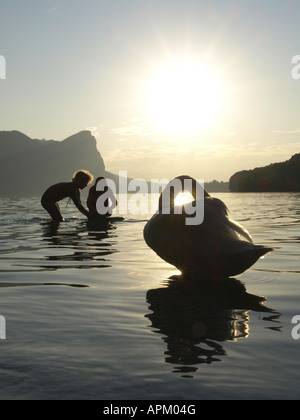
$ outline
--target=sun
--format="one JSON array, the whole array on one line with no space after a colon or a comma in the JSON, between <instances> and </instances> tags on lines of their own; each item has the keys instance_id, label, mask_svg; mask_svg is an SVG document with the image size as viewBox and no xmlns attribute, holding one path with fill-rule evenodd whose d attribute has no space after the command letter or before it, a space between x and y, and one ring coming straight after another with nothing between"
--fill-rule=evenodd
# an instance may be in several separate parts
<instances>
[{"instance_id":1,"label":"sun","mask_svg":"<svg viewBox=\"0 0 300 420\"><path fill-rule=\"evenodd\" d=\"M173 62L162 68L157 71L148 86L148 105L151 116L158 130L182 134L197 133L207 126L214 123L224 104L224 90L219 76L211 69L199 62L184 61L182 62Z\"/></svg>"},{"instance_id":2,"label":"sun","mask_svg":"<svg viewBox=\"0 0 300 420\"><path fill-rule=\"evenodd\" d=\"M189 191L183 191L176 196L175 201L175 205L178 206L182 206L193 201L194 199L192 195Z\"/></svg>"}]
</instances>

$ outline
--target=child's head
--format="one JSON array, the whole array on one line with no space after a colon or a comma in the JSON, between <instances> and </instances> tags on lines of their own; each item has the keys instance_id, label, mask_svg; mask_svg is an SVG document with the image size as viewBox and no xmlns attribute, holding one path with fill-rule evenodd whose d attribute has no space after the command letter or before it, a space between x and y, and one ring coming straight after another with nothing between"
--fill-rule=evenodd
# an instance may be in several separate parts
<instances>
[{"instance_id":1,"label":"child's head","mask_svg":"<svg viewBox=\"0 0 300 420\"><path fill-rule=\"evenodd\" d=\"M101 176L99 178L98 176L95 182L95 184L96 186L98 182L102 180L105 180L105 177Z\"/></svg>"},{"instance_id":2,"label":"child's head","mask_svg":"<svg viewBox=\"0 0 300 420\"><path fill-rule=\"evenodd\" d=\"M84 188L93 181L93 177L89 172L84 170L80 170L73 175L72 181L78 188L82 189Z\"/></svg>"}]
</instances>

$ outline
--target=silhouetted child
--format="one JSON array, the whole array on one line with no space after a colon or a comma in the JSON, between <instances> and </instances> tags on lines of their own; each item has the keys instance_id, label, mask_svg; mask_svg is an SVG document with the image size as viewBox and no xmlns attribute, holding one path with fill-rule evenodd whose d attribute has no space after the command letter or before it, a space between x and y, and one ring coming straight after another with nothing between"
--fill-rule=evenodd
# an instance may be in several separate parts
<instances>
[{"instance_id":1,"label":"silhouetted child","mask_svg":"<svg viewBox=\"0 0 300 420\"><path fill-rule=\"evenodd\" d=\"M117 201L111 189L107 185L104 177L98 177L96 180L94 185L90 188L88 197L87 202L87 206L89 210L91 217L95 218L96 217L109 217L112 213L117 204ZM101 204L103 208L100 214L97 209L97 201L104 193L107 197ZM103 189L101 191L97 191L97 185L99 181L104 181ZM109 203L109 197L112 203L112 204Z\"/></svg>"},{"instance_id":2,"label":"silhouetted child","mask_svg":"<svg viewBox=\"0 0 300 420\"><path fill-rule=\"evenodd\" d=\"M85 209L81 203L79 190L84 188L93 181L93 176L89 172L81 170L75 173L71 182L64 182L56 184L47 189L43 195L41 201L43 207L50 215L55 222L60 222L64 220L61 214L58 202L68 197L73 200L74 203L78 210L87 217L90 218L90 213Z\"/></svg>"}]
</instances>

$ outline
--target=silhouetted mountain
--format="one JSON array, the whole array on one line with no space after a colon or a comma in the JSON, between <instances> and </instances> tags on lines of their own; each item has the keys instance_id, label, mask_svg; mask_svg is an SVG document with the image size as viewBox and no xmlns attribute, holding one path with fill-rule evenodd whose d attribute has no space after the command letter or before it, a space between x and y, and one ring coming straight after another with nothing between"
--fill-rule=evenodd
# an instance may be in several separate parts
<instances>
[{"instance_id":1,"label":"silhouetted mountain","mask_svg":"<svg viewBox=\"0 0 300 420\"><path fill-rule=\"evenodd\" d=\"M105 167L104 162L96 146L96 139L91 135L90 131L82 131L62 141L44 140L32 139L18 131L12 131L8 132L0 131L0 195L41 195L45 189L57 182L65 181L69 181L74 173L81 169L89 170L93 175L98 176L105 175Z\"/></svg>"},{"instance_id":2,"label":"silhouetted mountain","mask_svg":"<svg viewBox=\"0 0 300 420\"><path fill-rule=\"evenodd\" d=\"M229 183L230 192L277 192L296 191L300 191L300 154L296 154L289 160L285 162L272 164L268 166L251 170L238 172L232 176Z\"/></svg>"},{"instance_id":3,"label":"silhouetted mountain","mask_svg":"<svg viewBox=\"0 0 300 420\"><path fill-rule=\"evenodd\" d=\"M0 176L2 181L0 184L0 195L5 196L30 196L34 195L41 196L48 187L58 182L70 180L75 172L81 169L89 170L95 177L104 176L114 181L117 189L119 185L119 176L106 171L104 162L96 146L96 139L91 135L90 131L82 131L62 141L32 139L18 131L0 131ZM210 192L229 192L228 183L224 182L213 181L205 184L205 188ZM149 184L149 192L152 191ZM130 178L126 181L130 182Z\"/></svg>"}]
</instances>

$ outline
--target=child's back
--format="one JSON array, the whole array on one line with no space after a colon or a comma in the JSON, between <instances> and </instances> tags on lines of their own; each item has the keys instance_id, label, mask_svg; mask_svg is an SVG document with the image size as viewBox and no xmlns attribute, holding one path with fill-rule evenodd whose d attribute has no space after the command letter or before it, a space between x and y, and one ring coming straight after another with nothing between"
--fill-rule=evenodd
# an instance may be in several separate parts
<instances>
[{"instance_id":1,"label":"child's back","mask_svg":"<svg viewBox=\"0 0 300 420\"><path fill-rule=\"evenodd\" d=\"M59 222L64 220L61 214L58 202L68 197L72 199L74 203L80 212L84 214L87 218L91 215L89 213L82 205L80 199L80 194L79 190L84 188L92 181L93 177L89 172L85 171L79 171L75 173L71 182L63 182L53 185L46 190L41 199L41 203L44 208L50 215L54 221Z\"/></svg>"}]
</instances>

